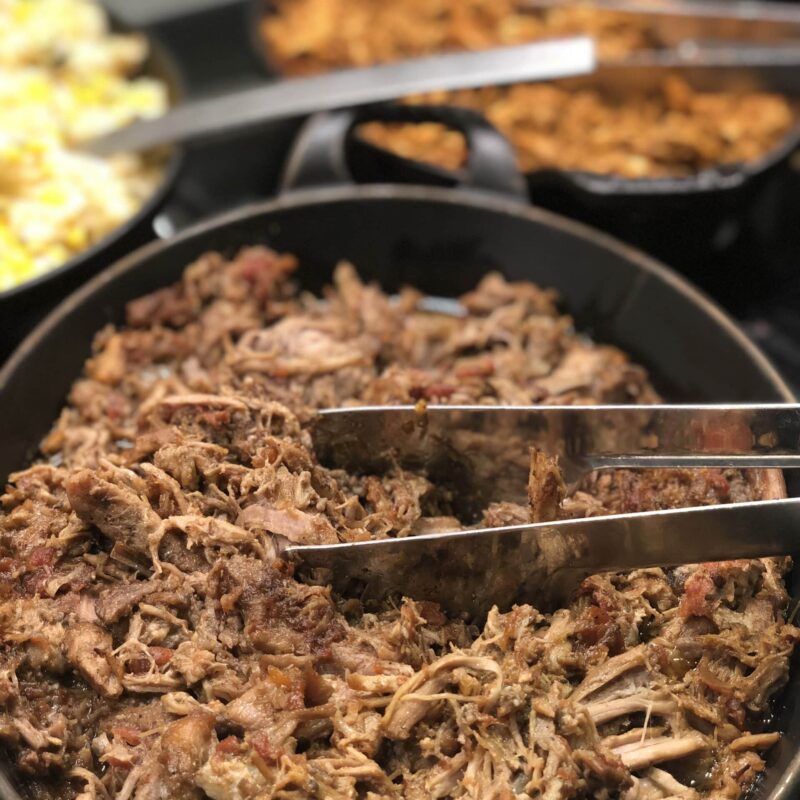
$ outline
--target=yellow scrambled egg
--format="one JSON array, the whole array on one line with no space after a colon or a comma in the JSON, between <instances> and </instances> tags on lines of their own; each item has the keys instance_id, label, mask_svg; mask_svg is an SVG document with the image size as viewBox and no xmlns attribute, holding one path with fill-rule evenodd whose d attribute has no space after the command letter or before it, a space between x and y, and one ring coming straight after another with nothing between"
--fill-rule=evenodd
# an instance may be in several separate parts
<instances>
[{"instance_id":1,"label":"yellow scrambled egg","mask_svg":"<svg viewBox=\"0 0 800 800\"><path fill-rule=\"evenodd\" d=\"M134 77L147 55L146 41L140 36L110 34L104 10L94 0L0 0L0 292L56 267L94 243L135 214L161 180L161 169L142 156L124 155L101 159L81 153L77 146L81 141L125 125L136 118L158 116L167 108L167 90L161 82L148 77Z\"/></svg>"}]
</instances>

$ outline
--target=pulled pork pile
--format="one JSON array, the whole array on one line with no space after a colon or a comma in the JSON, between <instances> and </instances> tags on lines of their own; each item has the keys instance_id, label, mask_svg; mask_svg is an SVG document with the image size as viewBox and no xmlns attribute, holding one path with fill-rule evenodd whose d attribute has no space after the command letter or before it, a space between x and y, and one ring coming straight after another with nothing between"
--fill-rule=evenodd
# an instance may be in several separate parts
<instances>
[{"instance_id":1,"label":"pulled pork pile","mask_svg":"<svg viewBox=\"0 0 800 800\"><path fill-rule=\"evenodd\" d=\"M582 585L572 605L547 616L527 605L491 611L481 630L468 620L447 618L434 602L404 598L375 608L298 579L275 554L275 536L303 544L406 535L457 525L445 496L424 477L400 472L364 477L324 468L315 457L306 425L314 408L350 403L433 402L525 403L646 402L657 399L643 371L616 349L587 342L557 310L553 293L491 275L462 299L463 317L425 311L415 290L390 299L342 264L323 301L300 293L293 287L294 258L254 247L230 261L211 253L188 267L180 283L128 304L126 328L105 330L42 450L42 460L10 478L0 522L0 736L31 797L91 800L249 800L257 798L626 798L737 798L765 767L761 754L779 738L760 726L771 698L784 684L798 630L785 622L787 561L756 560L593 576ZM607 472L593 475L567 497L552 458L535 454L530 507L497 503L484 513L485 524L762 498L779 491L775 475L706 471Z\"/></svg>"}]
</instances>

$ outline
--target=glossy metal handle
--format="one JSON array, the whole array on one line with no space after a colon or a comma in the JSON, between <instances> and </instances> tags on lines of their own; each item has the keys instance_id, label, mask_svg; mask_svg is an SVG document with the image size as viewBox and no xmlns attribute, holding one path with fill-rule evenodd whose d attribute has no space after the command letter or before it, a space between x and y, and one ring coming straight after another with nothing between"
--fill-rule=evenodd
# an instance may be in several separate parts
<instances>
[{"instance_id":1,"label":"glossy metal handle","mask_svg":"<svg viewBox=\"0 0 800 800\"><path fill-rule=\"evenodd\" d=\"M523 525L311 547L290 547L285 555L313 568L328 570L336 588L348 592L356 582L360 596L379 598L397 592L419 599L436 601L449 611L480 617L495 604L505 611L515 602L529 602L546 611L563 605L586 576L598 572L744 558L790 555L800 552L800 498L605 516Z\"/></svg>"},{"instance_id":2,"label":"glossy metal handle","mask_svg":"<svg viewBox=\"0 0 800 800\"><path fill-rule=\"evenodd\" d=\"M312 429L319 459L348 469L381 470L387 455L410 468L420 470L452 486L478 512L491 502L502 500L520 501L526 498L531 446L560 457L560 465L568 483L597 468L708 467L800 467L800 404L751 405L556 406L430 406L422 414L415 406L345 408L323 411Z\"/></svg>"}]
</instances>

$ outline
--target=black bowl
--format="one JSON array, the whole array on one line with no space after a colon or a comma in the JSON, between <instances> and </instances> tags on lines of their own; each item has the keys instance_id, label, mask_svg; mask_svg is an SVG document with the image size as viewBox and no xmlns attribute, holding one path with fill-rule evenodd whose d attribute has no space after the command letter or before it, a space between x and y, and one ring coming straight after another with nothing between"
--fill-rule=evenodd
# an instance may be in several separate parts
<instances>
[{"instance_id":1,"label":"black bowl","mask_svg":"<svg viewBox=\"0 0 800 800\"><path fill-rule=\"evenodd\" d=\"M91 246L52 270L0 293L0 363L29 330L57 303L87 279L135 248L152 239L154 235L152 223L173 189L183 162L183 151L179 148L172 148L167 156L160 184L134 215ZM167 86L171 105L179 102L184 97L184 81L170 53L161 42L148 36L149 55L140 72L162 80ZM112 19L112 30L120 32L129 32L128 28Z\"/></svg>"},{"instance_id":2,"label":"black bowl","mask_svg":"<svg viewBox=\"0 0 800 800\"><path fill-rule=\"evenodd\" d=\"M800 144L800 119L773 150L752 163L718 166L684 178L632 179L563 170L536 170L525 175L529 197L532 203L604 230L647 251L685 273L729 307L741 314L769 284L764 252L780 233L776 215L764 209L784 200L791 177L790 157ZM348 149L354 175L363 181L454 186L462 180L460 172L401 157L368 142L356 133L350 137ZM788 65L769 67L735 67L681 68L680 72L698 89L718 90L760 88L800 99L800 73ZM616 92L658 84L670 69L655 63L632 68L605 64L591 76L558 82L576 86L608 85ZM258 20L275 9L269 0L246 0L244 8L253 52L271 78L281 73L258 29ZM754 286L750 280L755 263L762 278Z\"/></svg>"},{"instance_id":3,"label":"black bowl","mask_svg":"<svg viewBox=\"0 0 800 800\"><path fill-rule=\"evenodd\" d=\"M770 279L764 270L764 249L778 234L776 222L757 213L760 206L770 202L786 202L785 187L791 173L790 158L800 144L800 118L774 148L753 162L712 167L687 177L633 179L558 169L536 170L525 175L529 199L532 203L604 230L654 255L682 271L726 305L740 312L761 291L766 291ZM461 180L461 173L397 155L360 137L356 124L348 141L348 155L354 175L362 181L384 181L454 186ZM693 85L712 90L755 86L797 97L800 92L794 71L783 68L746 72L728 67L686 71ZM573 85L594 85L608 82L623 90L627 83L650 85L659 81L667 71L657 66L627 71L608 66L589 78L571 79ZM359 122L390 116L382 107L360 113ZM449 109L442 107L441 114L445 119ZM760 279L753 282L754 268Z\"/></svg>"}]
</instances>

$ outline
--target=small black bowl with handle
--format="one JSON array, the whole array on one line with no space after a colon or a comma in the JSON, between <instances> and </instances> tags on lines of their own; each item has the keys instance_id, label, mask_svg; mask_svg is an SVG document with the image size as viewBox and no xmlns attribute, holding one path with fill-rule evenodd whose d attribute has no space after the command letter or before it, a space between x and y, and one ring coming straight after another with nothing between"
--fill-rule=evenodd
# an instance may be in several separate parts
<instances>
[{"instance_id":1,"label":"small black bowl with handle","mask_svg":"<svg viewBox=\"0 0 800 800\"><path fill-rule=\"evenodd\" d=\"M728 306L737 310L768 286L770 277L765 271L765 251L780 234L775 207L785 200L786 186L791 177L791 157L800 145L800 111L796 100L800 95L800 78L795 70L782 67L743 70L723 67L682 70L682 74L693 87L714 91L764 90L786 94L798 112L798 120L774 147L753 162L713 166L688 176L634 179L581 171L542 169L525 174L529 200L534 204L597 227L666 261L686 274ZM355 174L362 180L456 186L461 178L460 172L398 155L360 136L359 125L365 122L415 122L390 105L357 111L348 142L348 157ZM605 65L591 76L558 82L576 88L608 88L617 93L656 88L671 71L658 67L626 70ZM450 113L459 109L443 105L438 121L452 129Z\"/></svg>"}]
</instances>

